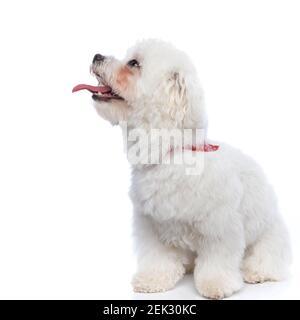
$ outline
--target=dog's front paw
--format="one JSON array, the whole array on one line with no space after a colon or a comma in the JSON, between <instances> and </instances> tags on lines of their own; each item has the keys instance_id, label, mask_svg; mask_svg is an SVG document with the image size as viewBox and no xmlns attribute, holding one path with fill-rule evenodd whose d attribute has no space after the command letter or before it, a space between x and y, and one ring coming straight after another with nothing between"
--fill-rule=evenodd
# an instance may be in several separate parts
<instances>
[{"instance_id":1,"label":"dog's front paw","mask_svg":"<svg viewBox=\"0 0 300 320\"><path fill-rule=\"evenodd\" d=\"M162 292L172 289L179 280L183 277L184 273L184 269L183 267L173 271L168 270L158 271L142 271L135 274L132 281L133 288L135 292L147 293Z\"/></svg>"},{"instance_id":2,"label":"dog's front paw","mask_svg":"<svg viewBox=\"0 0 300 320\"><path fill-rule=\"evenodd\" d=\"M212 299L222 299L231 296L235 292L242 288L242 281L239 276L235 277L220 276L216 276L211 278L195 279L195 284L198 291L201 295L207 298Z\"/></svg>"}]
</instances>

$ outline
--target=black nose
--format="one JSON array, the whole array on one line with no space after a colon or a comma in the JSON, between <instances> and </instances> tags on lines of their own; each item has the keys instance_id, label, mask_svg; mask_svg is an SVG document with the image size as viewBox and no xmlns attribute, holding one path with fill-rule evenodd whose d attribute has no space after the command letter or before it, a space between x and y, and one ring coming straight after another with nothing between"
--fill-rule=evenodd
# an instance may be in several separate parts
<instances>
[{"instance_id":1,"label":"black nose","mask_svg":"<svg viewBox=\"0 0 300 320\"><path fill-rule=\"evenodd\" d=\"M93 59L93 63L97 62L101 62L104 61L105 58L106 57L100 54L96 54Z\"/></svg>"}]
</instances>

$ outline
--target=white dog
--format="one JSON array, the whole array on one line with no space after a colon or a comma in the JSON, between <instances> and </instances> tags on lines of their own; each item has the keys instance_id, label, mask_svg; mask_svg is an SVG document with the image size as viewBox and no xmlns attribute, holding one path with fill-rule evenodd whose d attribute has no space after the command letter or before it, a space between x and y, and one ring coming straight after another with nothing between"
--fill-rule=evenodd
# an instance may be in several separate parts
<instances>
[{"instance_id":1,"label":"white dog","mask_svg":"<svg viewBox=\"0 0 300 320\"><path fill-rule=\"evenodd\" d=\"M136 164L132 166L132 187L130 193L134 208L134 227L137 245L138 269L133 279L133 289L138 292L159 292L171 289L186 273L193 270L196 289L205 297L217 299L227 297L242 288L243 282L254 283L280 280L285 276L290 262L290 248L286 228L278 212L275 195L259 166L250 158L239 151L223 143L212 150L205 150L206 142L202 147L188 148L190 153L201 153L204 164L202 175L187 175L186 164ZM150 134L151 129L206 129L207 123L202 92L193 66L186 55L169 44L156 40L147 40L139 43L129 51L123 62L97 53L90 68L99 81L99 86L78 85L74 90L88 89L92 92L96 109L101 116L113 124L126 124L129 132L134 129L141 128ZM159 152L162 157L172 151L163 149ZM149 150L147 145L140 153Z\"/></svg>"}]
</instances>

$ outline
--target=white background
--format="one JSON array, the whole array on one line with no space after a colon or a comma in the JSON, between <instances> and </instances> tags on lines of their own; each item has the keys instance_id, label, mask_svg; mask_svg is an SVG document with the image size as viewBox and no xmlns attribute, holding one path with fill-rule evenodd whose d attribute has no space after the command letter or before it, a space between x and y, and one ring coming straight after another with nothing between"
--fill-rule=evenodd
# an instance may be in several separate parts
<instances>
[{"instance_id":1,"label":"white background","mask_svg":"<svg viewBox=\"0 0 300 320\"><path fill-rule=\"evenodd\" d=\"M300 75L300 5L299 1L251 0L161 1L15 1L11 0L0 3L0 267L0 298L101 299L116 298L201 299L194 289L192 277L187 277L172 291L162 294L143 295L132 293L130 282L135 266L131 240L131 205L127 195L130 182L130 172L122 147L121 135L118 128L112 127L96 115L87 91L71 95L71 88L78 83L96 83L89 73L89 65L94 53L111 54L121 57L136 40L149 37L156 37L171 41L189 54L196 66L206 94L206 102L210 120L209 137L233 144L250 154L260 162L277 192L281 209L290 230L295 255L291 278L284 283L247 286L232 299L259 299L300 298L299 269L300 214L299 175L300 149L299 145Z\"/></svg>"}]
</instances>

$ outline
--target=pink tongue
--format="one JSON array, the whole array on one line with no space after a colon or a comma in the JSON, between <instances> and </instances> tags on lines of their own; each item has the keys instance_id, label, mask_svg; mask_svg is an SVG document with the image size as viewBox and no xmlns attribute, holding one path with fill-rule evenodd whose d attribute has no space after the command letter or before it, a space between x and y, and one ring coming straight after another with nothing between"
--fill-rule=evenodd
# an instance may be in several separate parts
<instances>
[{"instance_id":1,"label":"pink tongue","mask_svg":"<svg viewBox=\"0 0 300 320\"><path fill-rule=\"evenodd\" d=\"M95 86L83 84L79 84L72 89L72 93L82 90L87 90L91 92L92 93L107 93L111 92L111 88L108 86Z\"/></svg>"}]
</instances>

